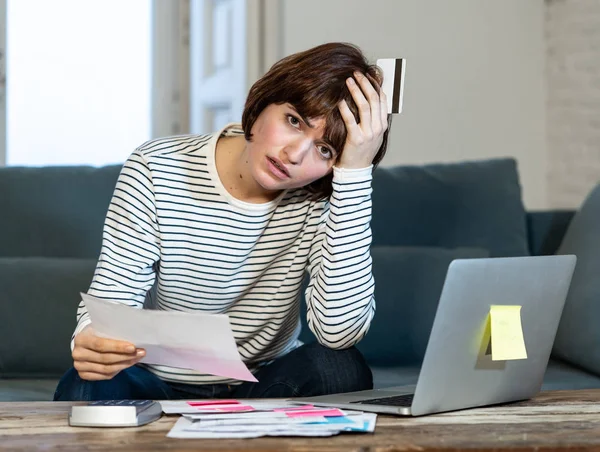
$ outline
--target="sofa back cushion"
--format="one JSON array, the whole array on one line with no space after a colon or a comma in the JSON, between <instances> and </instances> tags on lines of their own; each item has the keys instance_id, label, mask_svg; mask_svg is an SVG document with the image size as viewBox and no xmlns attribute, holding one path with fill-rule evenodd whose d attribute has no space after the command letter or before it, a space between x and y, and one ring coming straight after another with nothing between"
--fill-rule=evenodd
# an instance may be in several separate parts
<instances>
[{"instance_id":1,"label":"sofa back cushion","mask_svg":"<svg viewBox=\"0 0 600 452\"><path fill-rule=\"evenodd\" d=\"M21 257L41 256L52 257L97 258L100 250L104 220L121 166L116 164L99 168L84 166L60 167L12 167L0 168L0 256Z\"/></svg>"},{"instance_id":2,"label":"sofa back cushion","mask_svg":"<svg viewBox=\"0 0 600 452\"><path fill-rule=\"evenodd\" d=\"M600 329L599 325L600 315L600 184L589 195L571 222L557 254L573 254L577 256L577 262L569 291L555 340L553 350L554 356L594 373L600 376Z\"/></svg>"},{"instance_id":3,"label":"sofa back cushion","mask_svg":"<svg viewBox=\"0 0 600 452\"><path fill-rule=\"evenodd\" d=\"M400 166L375 169L373 181L373 245L442 247L446 248L471 247L488 249L491 257L510 256L523 256L529 254L525 211L522 199L516 163L514 159L493 159L446 164L434 164L419 166Z\"/></svg>"},{"instance_id":4,"label":"sofa back cushion","mask_svg":"<svg viewBox=\"0 0 600 452\"><path fill-rule=\"evenodd\" d=\"M93 276L96 263L95 259L49 258L0 258L0 339L0 377L26 378L59 377L72 365L70 350L70 340L76 325L76 313L80 298L79 292L87 291Z\"/></svg>"}]
</instances>

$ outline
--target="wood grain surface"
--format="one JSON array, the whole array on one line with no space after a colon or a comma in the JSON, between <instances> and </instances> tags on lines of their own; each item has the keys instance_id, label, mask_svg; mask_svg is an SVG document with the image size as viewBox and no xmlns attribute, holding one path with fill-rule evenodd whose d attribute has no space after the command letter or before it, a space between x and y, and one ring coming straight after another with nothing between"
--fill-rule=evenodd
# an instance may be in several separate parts
<instances>
[{"instance_id":1,"label":"wood grain surface","mask_svg":"<svg viewBox=\"0 0 600 452\"><path fill-rule=\"evenodd\" d=\"M0 450L17 450L156 451L160 450L177 451L208 450L280 451L412 451L499 450L522 451L600 450L600 389L592 390L543 392L532 400L511 404L412 418L379 415L375 434L361 434L343 433L333 437L319 438L271 437L239 440L210 440L172 439L165 436L176 420L178 416L166 416L148 425L135 428L93 428L69 427L67 417L71 404L66 402L0 402Z\"/></svg>"}]
</instances>

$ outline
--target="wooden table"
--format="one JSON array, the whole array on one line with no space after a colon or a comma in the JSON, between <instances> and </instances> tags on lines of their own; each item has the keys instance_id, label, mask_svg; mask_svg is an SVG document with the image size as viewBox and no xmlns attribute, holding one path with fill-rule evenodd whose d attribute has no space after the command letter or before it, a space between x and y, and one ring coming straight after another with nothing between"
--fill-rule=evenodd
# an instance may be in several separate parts
<instances>
[{"instance_id":1,"label":"wooden table","mask_svg":"<svg viewBox=\"0 0 600 452\"><path fill-rule=\"evenodd\" d=\"M343 433L333 437L320 438L269 437L246 440L205 440L171 439L165 436L176 420L177 416L164 416L154 423L138 428L73 428L68 426L67 415L71 404L64 402L0 402L0 450L101 450L120 451L125 450L148 451L162 450L177 451L210 450L277 451L283 450L300 451L394 451L417 450L425 451L444 450L508 450L513 451L600 450L600 389L573 391L552 391L541 393L533 400L500 406L469 410L415 418L407 418L379 415L375 434L357 434Z\"/></svg>"}]
</instances>

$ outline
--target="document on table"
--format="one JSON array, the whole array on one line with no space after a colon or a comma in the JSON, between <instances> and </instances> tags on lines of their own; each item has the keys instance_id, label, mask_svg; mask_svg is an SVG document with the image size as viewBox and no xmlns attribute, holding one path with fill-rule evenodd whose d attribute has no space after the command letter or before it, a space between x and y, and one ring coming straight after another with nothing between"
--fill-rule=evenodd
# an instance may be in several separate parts
<instances>
[{"instance_id":1,"label":"document on table","mask_svg":"<svg viewBox=\"0 0 600 452\"><path fill-rule=\"evenodd\" d=\"M171 414L184 414L166 436L174 438L250 438L262 436L331 436L345 431L356 432L374 432L377 414L333 408L321 408L311 405L283 400L229 399L207 399L209 400L175 401L160 401L164 413Z\"/></svg>"},{"instance_id":2,"label":"document on table","mask_svg":"<svg viewBox=\"0 0 600 452\"><path fill-rule=\"evenodd\" d=\"M130 307L118 302L112 302L81 293L81 295L89 313L95 333L103 337L128 341L137 347L146 349L146 355L140 362L195 370L202 373L232 378L244 381L258 381L241 360L231 329L228 316L224 314L211 314L192 312L149 310Z\"/></svg>"},{"instance_id":3,"label":"document on table","mask_svg":"<svg viewBox=\"0 0 600 452\"><path fill-rule=\"evenodd\" d=\"M165 412L188 412L186 405L197 410L195 414L184 414L175 424L167 436L173 438L252 438L262 436L329 436L344 432L374 432L377 415L373 413L366 413L328 408L324 409L310 405L298 406L288 402L261 402L253 400L220 400L216 401L192 401L184 402L166 401L160 402ZM237 405L243 412L228 409Z\"/></svg>"}]
</instances>

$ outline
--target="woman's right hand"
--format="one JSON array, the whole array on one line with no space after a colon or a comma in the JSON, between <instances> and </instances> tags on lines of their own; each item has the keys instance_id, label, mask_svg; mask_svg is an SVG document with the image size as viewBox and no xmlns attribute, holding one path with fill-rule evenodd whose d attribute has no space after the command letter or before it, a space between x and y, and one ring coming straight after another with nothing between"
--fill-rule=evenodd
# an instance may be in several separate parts
<instances>
[{"instance_id":1,"label":"woman's right hand","mask_svg":"<svg viewBox=\"0 0 600 452\"><path fill-rule=\"evenodd\" d=\"M74 367L77 371L80 377L85 380L106 380L111 379L121 371L138 363L145 355L145 349L138 349L131 343L124 341L109 339L96 336L91 325L87 325L74 339L74 348L72 352L72 356L74 361Z\"/></svg>"}]
</instances>

